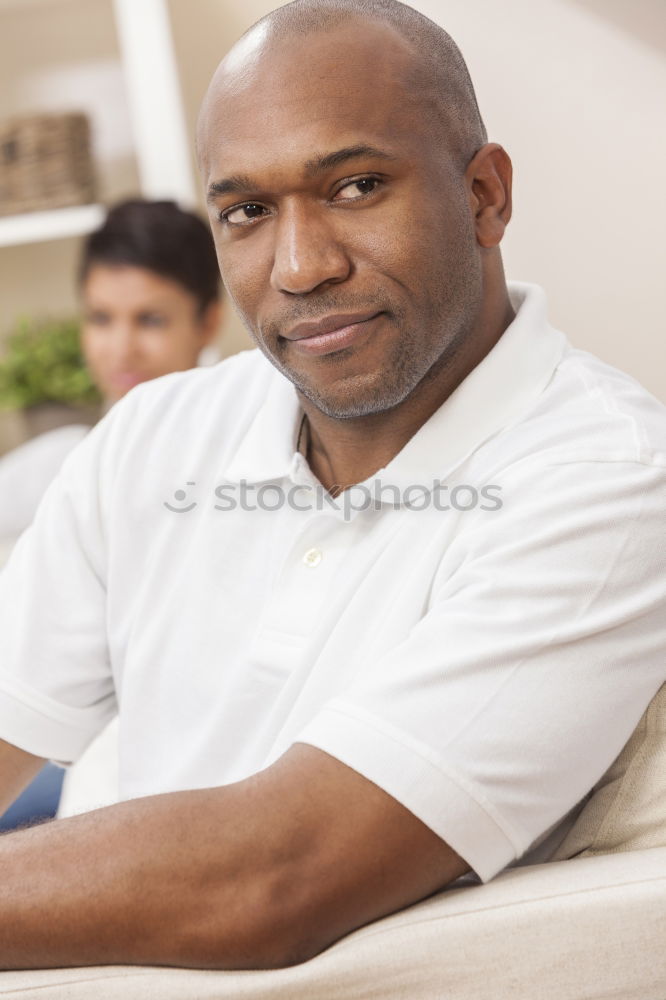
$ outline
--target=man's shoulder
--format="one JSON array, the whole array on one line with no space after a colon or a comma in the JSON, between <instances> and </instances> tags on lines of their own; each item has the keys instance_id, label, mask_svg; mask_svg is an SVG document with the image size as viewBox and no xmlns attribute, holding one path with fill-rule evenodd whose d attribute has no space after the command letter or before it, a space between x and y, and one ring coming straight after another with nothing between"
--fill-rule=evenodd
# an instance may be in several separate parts
<instances>
[{"instance_id":1,"label":"man's shoulder","mask_svg":"<svg viewBox=\"0 0 666 1000\"><path fill-rule=\"evenodd\" d=\"M217 456L231 452L252 423L275 382L285 379L258 350L247 350L232 356L214 365L169 374L138 385L111 408L67 462L68 466L97 467L114 478L123 472L134 475L149 458L154 463L186 461L187 457L200 452Z\"/></svg>"},{"instance_id":2,"label":"man's shoulder","mask_svg":"<svg viewBox=\"0 0 666 1000\"><path fill-rule=\"evenodd\" d=\"M209 430L245 426L252 420L264 401L271 385L284 377L267 360L258 349L240 352L211 366L202 367L171 373L138 385L112 408L106 418L126 443L133 438L151 434L158 428L167 433L176 441L184 434L196 429L203 435Z\"/></svg>"},{"instance_id":3,"label":"man's shoulder","mask_svg":"<svg viewBox=\"0 0 666 1000\"><path fill-rule=\"evenodd\" d=\"M637 380L588 352L568 346L549 383L527 413L504 431L502 450L510 461L542 461L546 464L569 462L631 462L647 465L666 467L666 407L648 392Z\"/></svg>"},{"instance_id":4,"label":"man's shoulder","mask_svg":"<svg viewBox=\"0 0 666 1000\"><path fill-rule=\"evenodd\" d=\"M277 377L282 377L258 349L250 349L235 354L213 365L198 367L168 374L138 385L121 402L121 406L125 401L147 411L167 405L191 405L195 404L227 406L237 409L239 402L251 407L261 401L268 385Z\"/></svg>"},{"instance_id":5,"label":"man's shoulder","mask_svg":"<svg viewBox=\"0 0 666 1000\"><path fill-rule=\"evenodd\" d=\"M574 435L574 441L569 444L574 450L609 459L632 460L649 464L666 464L666 407L646 390L636 379L594 355L572 347L565 355L556 375L553 396L559 396L559 408Z\"/></svg>"}]
</instances>

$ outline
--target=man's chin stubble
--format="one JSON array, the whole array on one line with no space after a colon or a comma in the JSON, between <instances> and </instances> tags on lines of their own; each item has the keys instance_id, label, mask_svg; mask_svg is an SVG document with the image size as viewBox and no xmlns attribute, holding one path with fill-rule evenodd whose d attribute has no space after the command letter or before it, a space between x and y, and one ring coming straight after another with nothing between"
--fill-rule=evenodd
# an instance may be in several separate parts
<instances>
[{"instance_id":1,"label":"man's chin stubble","mask_svg":"<svg viewBox=\"0 0 666 1000\"><path fill-rule=\"evenodd\" d=\"M345 378L329 389L321 389L298 373L283 369L283 373L290 379L300 393L322 413L332 419L345 420L356 419L390 411L401 404L409 397L423 377L423 373L405 358L387 368L394 378L387 377L387 372L378 372L371 376L365 373Z\"/></svg>"}]
</instances>

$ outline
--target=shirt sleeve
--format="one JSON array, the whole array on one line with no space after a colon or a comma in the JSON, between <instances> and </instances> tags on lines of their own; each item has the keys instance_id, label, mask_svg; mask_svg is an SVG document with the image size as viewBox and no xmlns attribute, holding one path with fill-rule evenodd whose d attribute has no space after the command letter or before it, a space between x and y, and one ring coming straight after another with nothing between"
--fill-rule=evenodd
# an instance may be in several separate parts
<instances>
[{"instance_id":1,"label":"shirt sleeve","mask_svg":"<svg viewBox=\"0 0 666 1000\"><path fill-rule=\"evenodd\" d=\"M117 709L106 638L106 550L102 503L104 442L110 417L106 418L74 449L47 490L32 523L18 541L7 564L0 574L0 737L33 754L68 764L75 760Z\"/></svg>"},{"instance_id":2,"label":"shirt sleeve","mask_svg":"<svg viewBox=\"0 0 666 1000\"><path fill-rule=\"evenodd\" d=\"M363 666L352 686L320 711L297 738L334 756L387 791L447 842L485 882L521 855L580 802L617 757L666 675L666 552L662 525L666 503L666 469L633 461L578 461L555 463L535 471L533 462L503 477L503 508L465 526L443 555L427 611L405 639L377 662Z\"/></svg>"}]
</instances>

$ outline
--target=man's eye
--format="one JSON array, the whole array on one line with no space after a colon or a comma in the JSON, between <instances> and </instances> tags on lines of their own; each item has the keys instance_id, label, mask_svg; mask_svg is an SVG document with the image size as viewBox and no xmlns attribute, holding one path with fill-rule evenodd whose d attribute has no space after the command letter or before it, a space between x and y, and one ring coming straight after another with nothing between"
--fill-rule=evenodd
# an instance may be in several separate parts
<instances>
[{"instance_id":1,"label":"man's eye","mask_svg":"<svg viewBox=\"0 0 666 1000\"><path fill-rule=\"evenodd\" d=\"M373 192L380 182L378 178L372 177L363 177L350 182L346 184L337 191L336 198L339 200L354 200L367 195Z\"/></svg>"},{"instance_id":2,"label":"man's eye","mask_svg":"<svg viewBox=\"0 0 666 1000\"><path fill-rule=\"evenodd\" d=\"M246 203L221 213L220 217L222 221L231 225L241 225L251 221L261 216L266 210L264 206L254 203Z\"/></svg>"}]
</instances>

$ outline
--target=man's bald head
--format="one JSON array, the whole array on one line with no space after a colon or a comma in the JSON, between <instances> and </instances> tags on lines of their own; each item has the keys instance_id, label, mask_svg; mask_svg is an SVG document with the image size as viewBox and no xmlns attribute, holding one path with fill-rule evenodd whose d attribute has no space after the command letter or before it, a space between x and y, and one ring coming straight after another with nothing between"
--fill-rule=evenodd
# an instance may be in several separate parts
<instances>
[{"instance_id":1,"label":"man's bald head","mask_svg":"<svg viewBox=\"0 0 666 1000\"><path fill-rule=\"evenodd\" d=\"M200 159L205 161L208 119L216 100L219 77L228 78L229 71L243 73L245 58L255 59L290 42L301 43L307 35L328 33L356 19L361 25L373 22L390 27L406 42L414 57L403 82L411 99L416 98L424 116L433 129L432 138L445 148L461 172L474 155L487 141L487 134L479 110L473 86L462 54L453 40L444 30L424 15L396 0L292 0L294 1L269 13L246 32L222 64L212 83L203 105L199 123L197 144ZM378 47L377 60L382 61L383 52Z\"/></svg>"}]
</instances>

